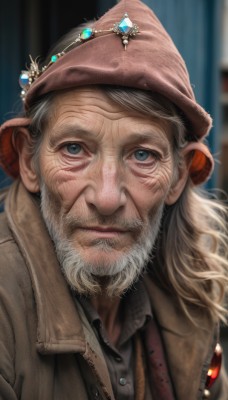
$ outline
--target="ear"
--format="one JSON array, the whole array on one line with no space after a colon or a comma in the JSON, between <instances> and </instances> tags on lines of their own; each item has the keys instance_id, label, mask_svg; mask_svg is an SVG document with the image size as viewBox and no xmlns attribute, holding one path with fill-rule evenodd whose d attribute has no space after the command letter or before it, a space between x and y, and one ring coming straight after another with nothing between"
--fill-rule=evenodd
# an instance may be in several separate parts
<instances>
[{"instance_id":1,"label":"ear","mask_svg":"<svg viewBox=\"0 0 228 400\"><path fill-rule=\"evenodd\" d=\"M19 166L21 179L28 191L34 193L38 192L40 188L38 176L35 170L33 161L31 153L31 138L28 129L22 127L18 129L14 138L14 146L18 154L19 160Z\"/></svg>"},{"instance_id":2,"label":"ear","mask_svg":"<svg viewBox=\"0 0 228 400\"><path fill-rule=\"evenodd\" d=\"M175 203L178 199L183 191L187 181L189 177L189 167L191 163L191 160L192 156L188 153L182 152L182 154L183 160L181 164L178 168L177 175L173 183L170 188L167 196L165 202L167 205L171 205Z\"/></svg>"}]
</instances>

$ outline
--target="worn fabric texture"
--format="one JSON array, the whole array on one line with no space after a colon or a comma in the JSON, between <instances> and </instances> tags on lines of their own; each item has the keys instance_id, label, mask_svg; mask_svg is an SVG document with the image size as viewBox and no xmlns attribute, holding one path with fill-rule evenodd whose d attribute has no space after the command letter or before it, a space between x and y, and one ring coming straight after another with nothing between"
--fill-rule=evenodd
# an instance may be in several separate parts
<instances>
[{"instance_id":1,"label":"worn fabric texture","mask_svg":"<svg viewBox=\"0 0 228 400\"><path fill-rule=\"evenodd\" d=\"M126 12L133 23L137 24L139 31L135 37L129 38L129 43L125 51L120 35L113 32L99 34L89 40L82 43L68 52L48 68L31 86L27 93L25 104L26 111L45 94L65 89L75 88L87 85L113 85L143 89L155 93L162 94L178 107L187 129L187 133L190 141L194 142L194 149L195 155L191 166L190 175L194 184L199 184L207 180L213 169L213 159L208 149L204 146L196 143L207 135L212 125L212 120L210 116L197 102L194 95L186 66L184 61L169 35L151 9L139 0L122 0L93 24L93 30L107 30L113 27L115 23L120 22ZM17 153L13 147L11 137L13 132L18 126L18 119L4 123L0 130L0 163L7 173L14 177L18 177L18 166ZM29 120L25 119L20 126L27 126Z\"/></svg>"},{"instance_id":2,"label":"worn fabric texture","mask_svg":"<svg viewBox=\"0 0 228 400\"><path fill-rule=\"evenodd\" d=\"M0 319L1 323L0 336L0 400L70 400L74 398L85 400L96 398L114 400L109 373L97 338L79 304L75 304L75 300L61 272L52 243L44 225L36 199L26 191L22 183L14 182L6 198L5 213L0 214ZM149 277L145 276L144 283L149 294L153 313L156 319L164 348L168 371L174 394L176 400L191 400L202 399L206 376L216 341L217 329L203 313L198 315L201 321L201 327L192 326L172 298L157 287ZM228 392L224 388L225 380L221 377L216 386L216 395L212 400L225 400ZM85 386L85 377L90 383Z\"/></svg>"}]
</instances>

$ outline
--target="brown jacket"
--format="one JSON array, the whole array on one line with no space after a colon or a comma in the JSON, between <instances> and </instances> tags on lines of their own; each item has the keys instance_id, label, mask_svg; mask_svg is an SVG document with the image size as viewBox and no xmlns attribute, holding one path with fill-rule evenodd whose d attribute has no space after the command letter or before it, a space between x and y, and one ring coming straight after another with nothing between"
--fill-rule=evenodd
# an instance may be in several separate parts
<instances>
[{"instance_id":1,"label":"brown jacket","mask_svg":"<svg viewBox=\"0 0 228 400\"><path fill-rule=\"evenodd\" d=\"M25 189L21 183L15 182L6 197L5 212L0 215L0 400L63 400L114 399L108 371L99 344L82 311L75 303L59 267L52 243L41 218L39 208L35 199ZM194 400L203 398L205 378L215 345L215 328L211 326L206 317L202 314L202 329L193 327L169 297L156 287L152 281L145 279L150 294L153 311L157 317L167 355L168 364L177 400ZM215 388L218 392L213 398L217 400L226 400L228 396L225 391L224 380L219 380ZM84 383L85 373L89 379L89 385Z\"/></svg>"}]
</instances>

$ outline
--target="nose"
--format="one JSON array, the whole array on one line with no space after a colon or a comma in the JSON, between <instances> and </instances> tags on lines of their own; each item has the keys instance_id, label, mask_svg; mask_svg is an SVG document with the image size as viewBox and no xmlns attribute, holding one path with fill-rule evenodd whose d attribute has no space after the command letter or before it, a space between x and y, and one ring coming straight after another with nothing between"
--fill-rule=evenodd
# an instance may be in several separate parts
<instances>
[{"instance_id":1,"label":"nose","mask_svg":"<svg viewBox=\"0 0 228 400\"><path fill-rule=\"evenodd\" d=\"M86 195L86 201L89 206L95 207L98 213L105 216L112 215L126 204L126 195L123 181L122 176L121 169L118 165L118 162L114 163L111 159L109 162L103 163L98 169L94 169L93 178L93 182L87 188Z\"/></svg>"}]
</instances>

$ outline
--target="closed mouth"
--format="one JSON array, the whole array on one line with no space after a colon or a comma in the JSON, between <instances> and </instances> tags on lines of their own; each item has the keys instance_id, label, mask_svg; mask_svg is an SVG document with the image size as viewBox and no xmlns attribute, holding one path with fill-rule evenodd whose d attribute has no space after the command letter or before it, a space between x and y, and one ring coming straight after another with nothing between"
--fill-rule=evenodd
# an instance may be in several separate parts
<instances>
[{"instance_id":1,"label":"closed mouth","mask_svg":"<svg viewBox=\"0 0 228 400\"><path fill-rule=\"evenodd\" d=\"M79 229L91 231L94 231L104 233L126 233L127 231L117 227L111 226L111 227L93 226L88 226L84 227L80 227Z\"/></svg>"}]
</instances>

